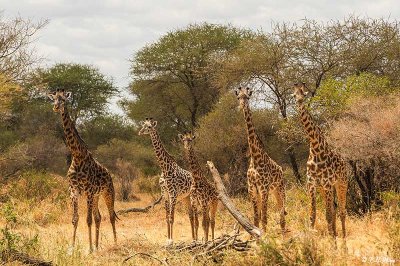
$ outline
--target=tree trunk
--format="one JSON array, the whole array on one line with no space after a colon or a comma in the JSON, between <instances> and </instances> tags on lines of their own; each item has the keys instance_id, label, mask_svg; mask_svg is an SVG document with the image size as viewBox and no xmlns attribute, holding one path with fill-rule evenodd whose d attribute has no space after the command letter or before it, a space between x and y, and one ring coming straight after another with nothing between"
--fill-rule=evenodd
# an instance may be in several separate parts
<instances>
[{"instance_id":1,"label":"tree trunk","mask_svg":"<svg viewBox=\"0 0 400 266\"><path fill-rule=\"evenodd\" d=\"M217 190L218 194L218 197L223 204L228 210L231 214L248 233L255 238L260 238L263 234L262 230L256 227L236 208L234 204L231 200L227 195L225 187L221 179L219 172L211 161L207 161L207 163L211 172L216 185Z\"/></svg>"},{"instance_id":2,"label":"tree trunk","mask_svg":"<svg viewBox=\"0 0 400 266\"><path fill-rule=\"evenodd\" d=\"M291 147L290 147L287 152L289 159L293 172L294 175L298 183L300 184L302 183L301 176L299 172L299 170L295 155L294 149Z\"/></svg>"}]
</instances>

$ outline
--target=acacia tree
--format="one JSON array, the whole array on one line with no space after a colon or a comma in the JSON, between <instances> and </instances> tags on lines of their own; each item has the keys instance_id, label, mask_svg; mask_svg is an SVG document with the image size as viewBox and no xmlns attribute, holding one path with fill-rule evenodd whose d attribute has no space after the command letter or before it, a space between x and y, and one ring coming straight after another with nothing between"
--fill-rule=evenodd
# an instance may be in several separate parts
<instances>
[{"instance_id":1,"label":"acacia tree","mask_svg":"<svg viewBox=\"0 0 400 266\"><path fill-rule=\"evenodd\" d=\"M59 63L48 69L40 69L34 74L33 79L34 80L30 86L33 90L38 87L42 90L51 91L58 89L63 89L72 92L72 96L70 102L70 113L72 121L76 121L81 118L86 120L91 119L104 114L107 110L107 106L110 101L110 98L116 94L118 90L114 85L112 80L100 72L97 68L90 65L67 63Z\"/></svg>"},{"instance_id":2,"label":"acacia tree","mask_svg":"<svg viewBox=\"0 0 400 266\"><path fill-rule=\"evenodd\" d=\"M167 128L175 128L182 130L197 127L199 117L207 113L218 99L220 91L210 82L217 69L220 59L239 44L250 32L229 26L216 25L204 23L190 25L186 28L170 32L154 43L146 46L136 53L132 60L131 73L133 80L130 87L132 93L136 98L130 102L124 103L130 117L137 121L143 119L143 117L150 116L162 121L161 125Z\"/></svg>"},{"instance_id":3,"label":"acacia tree","mask_svg":"<svg viewBox=\"0 0 400 266\"><path fill-rule=\"evenodd\" d=\"M231 89L242 84L251 85L256 91L263 104L258 104L257 107L273 108L279 111L284 125L281 130L280 135L284 137L287 143L286 151L295 176L300 179L294 148L303 142L303 132L297 128L299 123L295 123L294 103L291 96L293 84L299 80L306 82L310 90L312 97L316 95L322 83L328 78L334 78L340 80L351 74L359 74L363 72L381 73L398 73L399 48L399 23L381 19L365 19L354 17L350 17L342 21L331 21L326 24L307 19L299 23L290 24L283 23L275 24L271 33L259 33L252 38L243 42L226 57L222 65L222 70L214 81L216 85L224 88ZM398 79L397 75L392 75L393 80Z\"/></svg>"},{"instance_id":4,"label":"acacia tree","mask_svg":"<svg viewBox=\"0 0 400 266\"><path fill-rule=\"evenodd\" d=\"M47 24L47 20L44 20L36 22L18 17L9 20L5 19L0 13L0 72L7 77L8 81L23 81L27 73L31 70L34 65L40 61L40 59L37 55L35 50L31 45L35 40L35 34Z\"/></svg>"},{"instance_id":5,"label":"acacia tree","mask_svg":"<svg viewBox=\"0 0 400 266\"><path fill-rule=\"evenodd\" d=\"M110 98L116 94L118 90L113 84L112 80L104 75L96 68L90 65L59 63L48 69L38 69L31 77L31 82L28 87L32 98L36 98L37 91L53 91L59 89L72 92L71 100L68 103L70 107L69 111L71 118L74 122L83 122L88 123L93 119L106 113L108 103L110 102ZM71 161L71 154L67 153L67 166ZM59 135L64 138L61 127L59 127Z\"/></svg>"}]
</instances>

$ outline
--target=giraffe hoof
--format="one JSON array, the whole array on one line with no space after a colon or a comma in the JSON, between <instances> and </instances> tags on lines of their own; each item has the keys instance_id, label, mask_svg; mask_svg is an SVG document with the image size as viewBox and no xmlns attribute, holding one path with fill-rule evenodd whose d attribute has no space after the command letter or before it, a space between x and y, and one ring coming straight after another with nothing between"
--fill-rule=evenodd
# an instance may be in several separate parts
<instances>
[{"instance_id":1,"label":"giraffe hoof","mask_svg":"<svg viewBox=\"0 0 400 266\"><path fill-rule=\"evenodd\" d=\"M166 244L168 246L172 246L173 244L173 240L171 239L167 239Z\"/></svg>"}]
</instances>

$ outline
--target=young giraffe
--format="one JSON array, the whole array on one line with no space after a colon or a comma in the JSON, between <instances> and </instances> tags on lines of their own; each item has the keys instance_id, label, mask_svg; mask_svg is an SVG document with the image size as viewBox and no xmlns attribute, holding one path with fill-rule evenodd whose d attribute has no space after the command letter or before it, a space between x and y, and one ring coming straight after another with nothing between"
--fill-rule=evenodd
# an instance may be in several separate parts
<instances>
[{"instance_id":1,"label":"young giraffe","mask_svg":"<svg viewBox=\"0 0 400 266\"><path fill-rule=\"evenodd\" d=\"M300 114L300 118L310 142L309 157L307 163L307 182L309 194L311 198L311 204L310 217L311 227L314 228L316 216L316 190L320 185L326 205L326 218L328 225L329 233L336 237L336 212L334 206L334 197L335 189L337 194L343 237L346 236L345 224L346 212L346 198L348 183L348 177L351 173L351 170L340 155L330 148L321 130L314 122L312 118L305 106L304 101L306 93L305 90L305 83L294 84L294 95L296 99Z\"/></svg>"},{"instance_id":2,"label":"young giraffe","mask_svg":"<svg viewBox=\"0 0 400 266\"><path fill-rule=\"evenodd\" d=\"M215 217L218 205L218 194L215 187L208 182L202 171L194 152L193 145L194 135L190 133L180 134L178 135L183 143L185 152L185 156L189 164L193 179L192 180L192 184L190 190L190 195L191 205L194 213L195 235L195 240L198 240L198 218L197 216L200 210L203 216L202 221L202 225L204 232L205 243L208 241L208 235L210 224L211 226L211 232L212 240L214 239Z\"/></svg>"},{"instance_id":3,"label":"young giraffe","mask_svg":"<svg viewBox=\"0 0 400 266\"><path fill-rule=\"evenodd\" d=\"M91 227L92 223L92 215L93 213L96 229L95 248L98 249L99 237L99 233L101 218L98 206L99 196L102 194L108 208L115 242L117 241L115 223L117 216L114 210L115 193L112 179L107 169L94 159L92 155L88 150L86 145L79 135L74 124L69 115L66 102L72 94L63 90L58 90L55 92L49 93L48 96L54 102L53 110L61 115L64 131L66 143L72 155L72 162L68 170L67 175L69 182L69 188L73 209L73 214L72 223L74 228L72 246L75 246L76 232L79 218L78 211L78 197L83 194L87 197L87 222L89 237L90 252L93 252Z\"/></svg>"},{"instance_id":4,"label":"young giraffe","mask_svg":"<svg viewBox=\"0 0 400 266\"><path fill-rule=\"evenodd\" d=\"M240 108L243 110L244 116L246 122L249 148L251 157L249 167L247 172L248 186L248 191L253 205L254 213L254 223L258 228L261 215L262 228L265 233L267 221L267 208L269 191L273 191L275 195L280 214L280 225L283 234L285 231L285 214L285 189L282 168L268 156L261 141L255 131L252 119L252 116L249 105L249 101L252 91L248 88L240 88L235 92L239 102Z\"/></svg>"},{"instance_id":5,"label":"young giraffe","mask_svg":"<svg viewBox=\"0 0 400 266\"><path fill-rule=\"evenodd\" d=\"M143 135L147 134L150 135L153 147L159 164L162 171L161 177L159 181L164 200L166 213L168 238L167 243L169 245L173 243L173 234L174 212L177 201L183 200L188 210L192 233L192 238L195 238L193 219L193 212L190 204L190 200L189 196L192 179L192 174L188 171L181 168L170 154L165 150L158 133L156 129L157 121L155 121L151 118L146 118L146 120L142 122L142 127L138 134Z\"/></svg>"}]
</instances>

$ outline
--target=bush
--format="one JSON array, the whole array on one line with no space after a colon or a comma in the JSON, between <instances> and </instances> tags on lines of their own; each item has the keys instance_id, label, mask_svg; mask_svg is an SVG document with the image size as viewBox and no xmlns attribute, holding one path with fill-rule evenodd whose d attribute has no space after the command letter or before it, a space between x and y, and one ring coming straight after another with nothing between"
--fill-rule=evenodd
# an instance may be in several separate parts
<instances>
[{"instance_id":1,"label":"bush","mask_svg":"<svg viewBox=\"0 0 400 266\"><path fill-rule=\"evenodd\" d=\"M5 226L1 229L0 248L0 253L2 256L2 260L7 262L9 258L6 257L16 251L19 252L28 252L26 253L38 252L38 247L39 240L37 235L33 236L32 238L26 237L14 231L15 226L17 223L17 216L15 212L14 213L13 203L10 202L2 206L2 215L5 220Z\"/></svg>"},{"instance_id":2,"label":"bush","mask_svg":"<svg viewBox=\"0 0 400 266\"><path fill-rule=\"evenodd\" d=\"M160 176L140 176L140 177L136 179L136 184L139 191L139 192L146 193L155 194L159 194L161 190L160 188L159 181Z\"/></svg>"},{"instance_id":3,"label":"bush","mask_svg":"<svg viewBox=\"0 0 400 266\"><path fill-rule=\"evenodd\" d=\"M127 201L131 199L133 195L132 194L133 186L132 188L132 183L134 179L138 177L138 172L134 166L129 162L125 161L121 159L117 159L116 166L116 171L115 173L117 177L119 182L119 191L118 195L120 200L125 201Z\"/></svg>"},{"instance_id":4,"label":"bush","mask_svg":"<svg viewBox=\"0 0 400 266\"><path fill-rule=\"evenodd\" d=\"M17 179L10 183L9 194L12 197L20 201L26 201L30 202L37 203L46 199L50 199L54 202L59 202L64 201L67 197L66 192L68 191L66 186L56 180L54 176L51 175L44 172L34 171L28 171L30 172L25 172L18 177Z\"/></svg>"}]
</instances>

